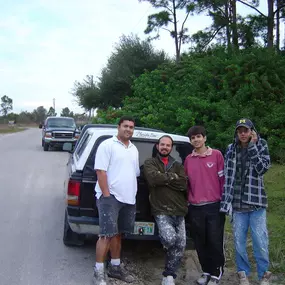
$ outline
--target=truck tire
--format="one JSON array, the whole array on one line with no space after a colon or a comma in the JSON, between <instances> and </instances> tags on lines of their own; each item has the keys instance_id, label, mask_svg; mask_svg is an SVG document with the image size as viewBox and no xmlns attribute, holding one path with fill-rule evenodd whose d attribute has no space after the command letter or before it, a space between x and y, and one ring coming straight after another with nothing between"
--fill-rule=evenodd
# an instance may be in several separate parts
<instances>
[{"instance_id":1,"label":"truck tire","mask_svg":"<svg viewBox=\"0 0 285 285\"><path fill-rule=\"evenodd\" d=\"M84 245L85 235L81 234L76 234L78 233L73 232L69 225L67 218L67 213L65 210L64 228L63 237L63 241L64 245L69 246L82 246Z\"/></svg>"},{"instance_id":2,"label":"truck tire","mask_svg":"<svg viewBox=\"0 0 285 285\"><path fill-rule=\"evenodd\" d=\"M48 144L44 142L43 149L44 147L44 151L48 151L49 149L49 144Z\"/></svg>"}]
</instances>

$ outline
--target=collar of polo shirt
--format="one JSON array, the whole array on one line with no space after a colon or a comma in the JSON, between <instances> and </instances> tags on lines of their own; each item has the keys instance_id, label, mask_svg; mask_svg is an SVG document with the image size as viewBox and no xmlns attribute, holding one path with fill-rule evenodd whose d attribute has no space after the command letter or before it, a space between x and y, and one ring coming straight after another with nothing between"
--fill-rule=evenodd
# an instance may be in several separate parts
<instances>
[{"instance_id":1,"label":"collar of polo shirt","mask_svg":"<svg viewBox=\"0 0 285 285\"><path fill-rule=\"evenodd\" d=\"M133 146L132 142L129 140L129 142L128 146L123 143L123 142L119 140L117 136L113 136L113 140L116 142L120 143L122 145L126 148L129 148Z\"/></svg>"}]
</instances>

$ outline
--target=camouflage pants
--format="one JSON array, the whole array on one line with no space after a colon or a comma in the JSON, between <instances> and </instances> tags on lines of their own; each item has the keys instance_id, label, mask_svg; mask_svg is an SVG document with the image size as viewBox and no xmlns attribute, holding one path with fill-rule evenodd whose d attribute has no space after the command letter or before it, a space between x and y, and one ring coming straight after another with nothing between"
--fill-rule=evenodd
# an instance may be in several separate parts
<instances>
[{"instance_id":1,"label":"camouflage pants","mask_svg":"<svg viewBox=\"0 0 285 285\"><path fill-rule=\"evenodd\" d=\"M156 215L155 218L158 227L160 239L163 246L166 252L165 271L164 269L163 276L172 276L176 279L176 272L180 264L185 250L186 244L186 238L185 221L183 216Z\"/></svg>"}]
</instances>

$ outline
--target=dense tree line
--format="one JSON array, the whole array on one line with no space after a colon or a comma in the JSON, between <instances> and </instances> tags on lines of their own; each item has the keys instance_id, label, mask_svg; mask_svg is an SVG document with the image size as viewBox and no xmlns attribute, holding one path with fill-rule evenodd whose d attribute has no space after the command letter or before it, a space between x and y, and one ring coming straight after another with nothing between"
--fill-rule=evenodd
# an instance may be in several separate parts
<instances>
[{"instance_id":1,"label":"dense tree line","mask_svg":"<svg viewBox=\"0 0 285 285\"><path fill-rule=\"evenodd\" d=\"M216 49L202 54L193 53L183 57L180 64L171 63L153 71L144 74L135 80L133 87L134 96L125 98L122 109L110 108L106 111L98 111L96 122L116 122L117 118L126 113L131 114L136 118L139 125L157 128L167 131L185 135L189 127L195 124L200 124L206 126L208 133L208 141L211 145L223 150L233 139L233 130L235 121L242 117L250 117L255 123L257 128L264 138L268 138L273 160L285 161L284 151L285 147L285 57L265 49L244 50L234 57L228 54L222 49Z\"/></svg>"},{"instance_id":2,"label":"dense tree line","mask_svg":"<svg viewBox=\"0 0 285 285\"><path fill-rule=\"evenodd\" d=\"M134 80L146 71L151 71L157 68L159 65L169 61L163 51L155 51L152 45L147 41L142 41L136 36L133 35L129 36L122 36L114 51L109 58L106 67L103 68L99 80L95 81L93 76L89 75L81 82L75 82L73 90L73 94L80 106L87 110L95 109L96 108L105 109L111 106L117 108L122 107L122 102L124 98L133 94L132 85Z\"/></svg>"},{"instance_id":3,"label":"dense tree line","mask_svg":"<svg viewBox=\"0 0 285 285\"><path fill-rule=\"evenodd\" d=\"M246 116L252 119L263 136L268 139L273 160L284 162L285 116L285 74L284 46L280 39L280 26L284 17L285 0L267 0L267 13L261 11L259 0L226 0L140 0L149 2L158 12L148 16L145 32L150 36L149 41L141 41L135 36L123 36L111 56L97 81L90 75L84 81L75 85L74 94L81 106L88 110L97 109L97 115L93 122L108 123L115 123L122 114L130 114L136 117L138 125L158 128L173 133L185 134L188 128L194 124L202 124L208 128L208 141L213 146L223 150L233 138L232 129L235 121L240 117ZM167 30L174 41L175 59L167 59L162 51L154 51L151 40L159 37L161 28ZM212 24L207 28L191 35L187 28L187 21L192 17L203 12L212 18ZM238 12L241 6L249 8L250 13L243 18ZM181 53L181 45L189 46L189 52ZM150 61L153 65L145 65Z\"/></svg>"},{"instance_id":4,"label":"dense tree line","mask_svg":"<svg viewBox=\"0 0 285 285\"><path fill-rule=\"evenodd\" d=\"M13 100L6 95L4 95L1 99L1 105L0 103L1 108L0 110L2 114L2 116L0 116L0 123L6 123L9 121L15 121L18 123L39 123L44 121L46 117L51 116L58 116L53 107L50 107L49 110L48 110L42 106L40 106L33 110L32 112L24 111L17 113L10 112L13 108L12 106ZM82 120L84 121L88 121L88 117L84 114L76 114L67 107L66 107L61 110L60 116L70 117L74 117L78 121Z\"/></svg>"},{"instance_id":5,"label":"dense tree line","mask_svg":"<svg viewBox=\"0 0 285 285\"><path fill-rule=\"evenodd\" d=\"M283 49L280 37L280 27L285 15L285 0L267 0L267 13L261 10L259 0L252 0L246 1L238 0L140 0L138 2L148 2L157 9L157 13L149 15L146 25L145 33L150 35L149 39L143 41L134 35L127 36L123 35L115 47L99 77L95 80L93 75L89 75L81 81L76 81L72 92L80 106L87 110L98 109L105 109L109 107L120 108L125 97L133 96L132 82L146 71L151 71L170 61L163 51L156 51L150 41L159 38L161 28L167 30L174 41L175 60L177 65L181 59L181 48L189 46L189 52L202 53L217 47L222 47L225 52L233 56L244 49L261 48L266 48L280 53ZM187 27L190 18L203 13L212 18L212 25L191 35ZM243 17L239 14L239 7L247 7L250 13Z\"/></svg>"}]
</instances>

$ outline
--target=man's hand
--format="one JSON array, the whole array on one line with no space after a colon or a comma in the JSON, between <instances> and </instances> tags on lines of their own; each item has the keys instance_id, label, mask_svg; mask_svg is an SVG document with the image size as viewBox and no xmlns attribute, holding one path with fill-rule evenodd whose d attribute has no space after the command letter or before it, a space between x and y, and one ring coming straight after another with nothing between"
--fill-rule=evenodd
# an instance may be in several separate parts
<instances>
[{"instance_id":1,"label":"man's hand","mask_svg":"<svg viewBox=\"0 0 285 285\"><path fill-rule=\"evenodd\" d=\"M175 173L168 173L168 174L170 178L170 180L177 179L180 177Z\"/></svg>"},{"instance_id":2,"label":"man's hand","mask_svg":"<svg viewBox=\"0 0 285 285\"><path fill-rule=\"evenodd\" d=\"M256 143L258 139L257 134L253 129L252 131L251 138L251 142L254 143Z\"/></svg>"}]
</instances>

